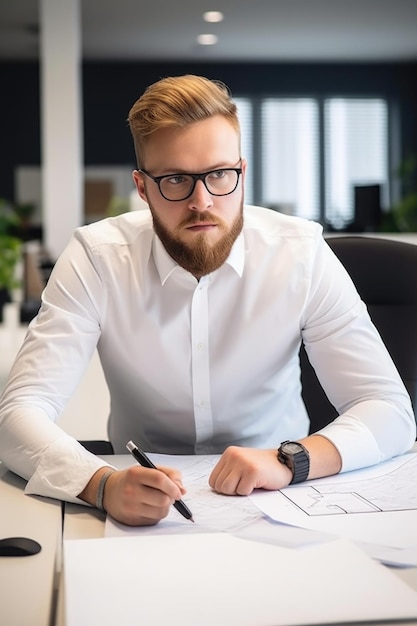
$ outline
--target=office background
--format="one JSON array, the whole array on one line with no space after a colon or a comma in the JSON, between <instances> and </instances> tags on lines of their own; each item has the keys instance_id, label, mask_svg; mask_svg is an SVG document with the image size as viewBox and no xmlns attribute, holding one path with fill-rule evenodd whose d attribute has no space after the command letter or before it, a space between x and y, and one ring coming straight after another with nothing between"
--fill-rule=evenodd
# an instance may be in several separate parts
<instances>
[{"instance_id":1,"label":"office background","mask_svg":"<svg viewBox=\"0 0 417 626\"><path fill-rule=\"evenodd\" d=\"M147 85L164 76L195 73L222 80L229 85L234 96L294 96L340 94L344 96L367 97L385 97L397 106L400 123L398 140L402 157L417 151L417 61L362 63L250 63L145 62L139 61L83 61L82 68L84 146L84 165L89 166L109 165L134 166L134 151L126 119L130 107ZM14 179L16 167L23 165L41 165L40 96L40 63L35 61L0 60L1 107L0 126L1 145L0 156L0 197L14 199L15 193ZM416 15L416 40L417 36L417 19Z\"/></svg>"},{"instance_id":2,"label":"office background","mask_svg":"<svg viewBox=\"0 0 417 626\"><path fill-rule=\"evenodd\" d=\"M202 0L178 0L173 11L158 0L150 4L121 0L117 5L89 0L72 0L66 3L47 0L18 0L12 5L4 2L0 11L0 76L3 97L1 106L0 197L18 201L16 173L22 167L41 167L46 149L42 147L42 108L45 97L41 85L46 63L41 53L42 31L46 15L62 4L74 6L73 13L80 22L80 57L82 149L82 161L85 168L107 167L131 169L135 166L133 148L126 120L129 108L146 86L163 76L193 72L226 81L236 98L299 98L303 97L382 98L389 104L389 176L406 157L417 153L417 95L414 88L417 76L417 7L412 0L400 0L394 4L385 0L355 0L348 5L327 0L270 2L263 0L255 4L230 0L213 7ZM210 47L198 46L193 42L199 30L219 33L218 45ZM203 24L202 11L212 8L223 9L225 18L221 23ZM72 80L64 72L54 87L60 91ZM57 10L53 17L62 34L65 15ZM401 194L401 190L390 180L390 202Z\"/></svg>"}]
</instances>

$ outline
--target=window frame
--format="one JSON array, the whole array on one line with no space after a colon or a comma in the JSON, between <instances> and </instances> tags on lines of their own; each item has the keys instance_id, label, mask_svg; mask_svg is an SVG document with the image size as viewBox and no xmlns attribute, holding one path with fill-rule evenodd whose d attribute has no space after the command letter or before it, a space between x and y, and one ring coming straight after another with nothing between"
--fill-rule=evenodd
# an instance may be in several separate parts
<instances>
[{"instance_id":1,"label":"window frame","mask_svg":"<svg viewBox=\"0 0 417 626\"><path fill-rule=\"evenodd\" d=\"M252 197L246 200L247 203L265 206L266 202L262 190L263 153L262 148L263 133L262 124L262 103L267 100L300 100L311 99L317 103L318 113L318 189L319 215L317 219L325 228L332 225L327 222L326 207L325 121L325 108L326 102L333 99L352 100L380 100L384 102L386 107L386 153L385 157L386 167L385 189L383 193L382 211L388 210L398 193L397 187L392 173L398 165L400 152L399 139L399 121L395 115L395 105L386 95L378 93L364 94L325 93L320 95L318 94L265 94L258 96L240 94L235 97L236 101L244 100L250 103L252 114L251 128L247 132L251 133L252 154L242 154L248 161L247 177L251 177L249 186L252 192Z\"/></svg>"}]
</instances>

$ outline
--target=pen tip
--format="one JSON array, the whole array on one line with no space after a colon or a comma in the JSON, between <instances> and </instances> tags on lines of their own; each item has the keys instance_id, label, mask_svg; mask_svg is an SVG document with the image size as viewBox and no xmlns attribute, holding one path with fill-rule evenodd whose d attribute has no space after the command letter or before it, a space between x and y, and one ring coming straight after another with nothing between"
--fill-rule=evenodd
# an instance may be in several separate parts
<instances>
[{"instance_id":1,"label":"pen tip","mask_svg":"<svg viewBox=\"0 0 417 626\"><path fill-rule=\"evenodd\" d=\"M194 519L191 517L190 520L191 522L195 523Z\"/></svg>"}]
</instances>

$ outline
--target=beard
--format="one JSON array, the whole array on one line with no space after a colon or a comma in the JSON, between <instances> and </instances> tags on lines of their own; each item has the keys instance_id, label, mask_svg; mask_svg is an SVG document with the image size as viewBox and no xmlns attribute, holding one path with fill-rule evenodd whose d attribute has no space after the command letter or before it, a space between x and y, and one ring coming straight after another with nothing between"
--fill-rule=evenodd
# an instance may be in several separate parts
<instances>
[{"instance_id":1,"label":"beard","mask_svg":"<svg viewBox=\"0 0 417 626\"><path fill-rule=\"evenodd\" d=\"M196 212L190 217L182 222L174 231L170 231L165 227L156 214L151 205L149 205L152 214L154 229L169 255L183 268L198 278L217 270L227 259L234 243L243 228L243 201L242 199L239 213L235 220L230 227L220 218L213 215L207 211L200 213ZM180 232L185 227L197 223L205 223L214 223L222 232L220 239L212 245L208 245L205 233L197 234L191 244L184 242L176 231Z\"/></svg>"}]
</instances>

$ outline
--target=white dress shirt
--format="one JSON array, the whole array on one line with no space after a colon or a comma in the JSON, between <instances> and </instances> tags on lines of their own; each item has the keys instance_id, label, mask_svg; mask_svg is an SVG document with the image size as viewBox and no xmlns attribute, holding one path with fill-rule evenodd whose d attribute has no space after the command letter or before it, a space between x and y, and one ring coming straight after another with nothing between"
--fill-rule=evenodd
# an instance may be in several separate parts
<instances>
[{"instance_id":1,"label":"white dress shirt","mask_svg":"<svg viewBox=\"0 0 417 626\"><path fill-rule=\"evenodd\" d=\"M91 476L104 462L86 451L54 424L80 381L97 346L111 398L108 432L116 453L125 453L125 444L130 438L148 452L191 454L221 453L229 444L276 449L284 439L299 439L308 433L308 418L302 401L298 352L302 337L314 366L340 416L321 431L340 450L344 471L370 465L408 450L415 440L416 426L409 396L347 273L324 241L320 224L255 207L245 207L245 226L224 266L198 281L169 257L153 230L149 210L130 213L78 228L54 269L43 295L40 313L29 325L27 337L12 370L0 407L0 458L15 472L28 479L27 492L75 501Z\"/></svg>"}]
</instances>

